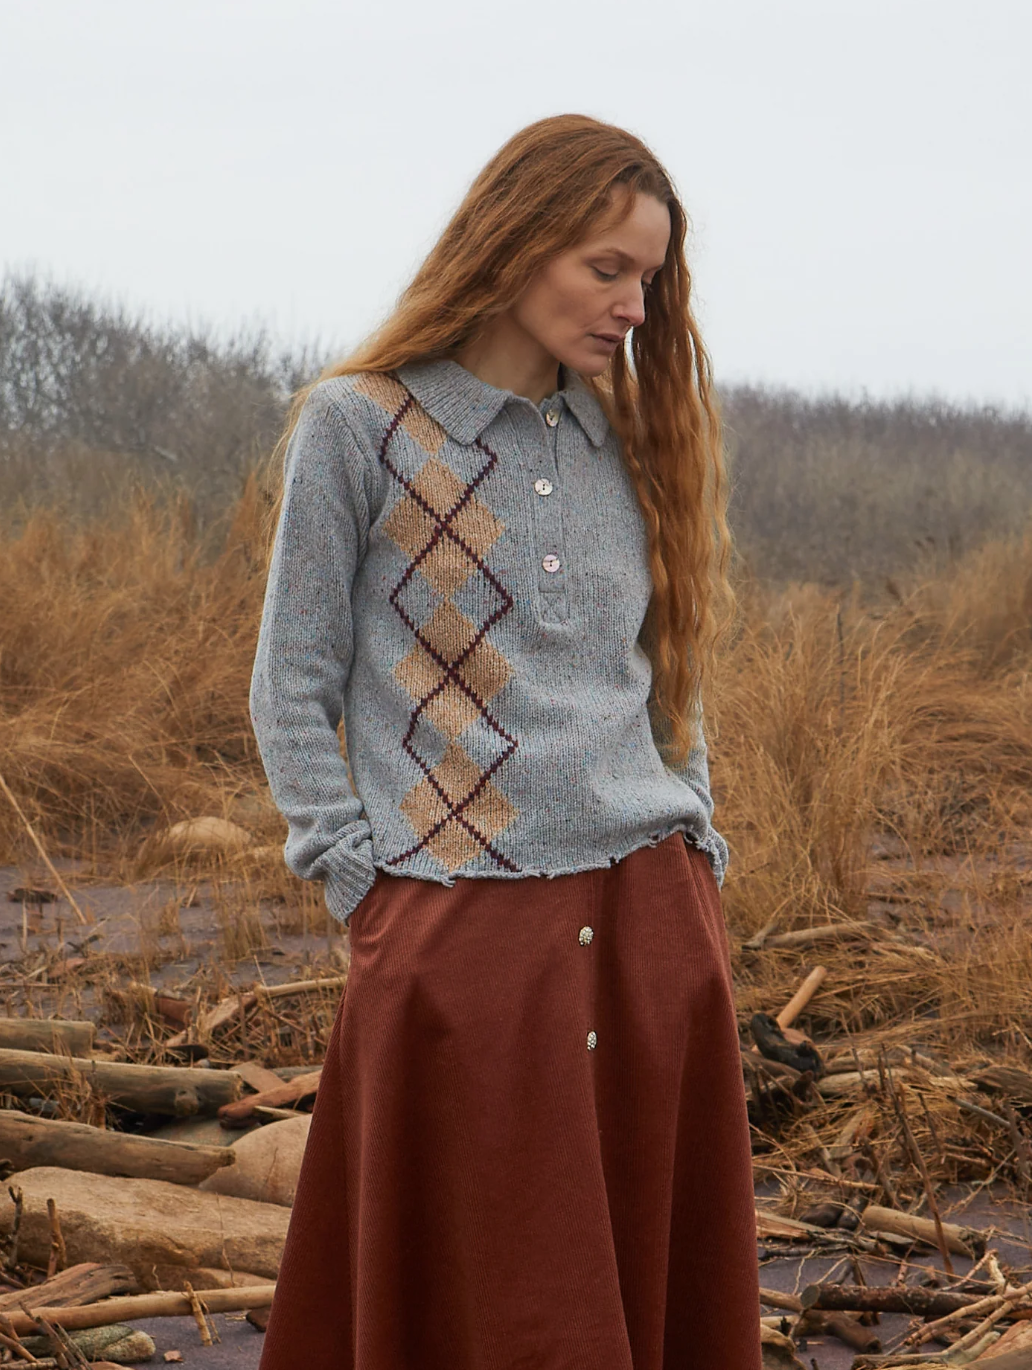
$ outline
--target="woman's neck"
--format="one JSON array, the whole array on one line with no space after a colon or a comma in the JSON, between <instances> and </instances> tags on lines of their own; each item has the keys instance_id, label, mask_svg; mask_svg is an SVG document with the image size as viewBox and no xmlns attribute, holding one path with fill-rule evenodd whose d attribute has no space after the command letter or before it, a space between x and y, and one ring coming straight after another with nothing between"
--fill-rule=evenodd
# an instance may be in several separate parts
<instances>
[{"instance_id":1,"label":"woman's neck","mask_svg":"<svg viewBox=\"0 0 1032 1370\"><path fill-rule=\"evenodd\" d=\"M560 388L560 362L509 317L503 314L493 321L481 336L453 353L454 360L487 384L528 398L537 404Z\"/></svg>"}]
</instances>

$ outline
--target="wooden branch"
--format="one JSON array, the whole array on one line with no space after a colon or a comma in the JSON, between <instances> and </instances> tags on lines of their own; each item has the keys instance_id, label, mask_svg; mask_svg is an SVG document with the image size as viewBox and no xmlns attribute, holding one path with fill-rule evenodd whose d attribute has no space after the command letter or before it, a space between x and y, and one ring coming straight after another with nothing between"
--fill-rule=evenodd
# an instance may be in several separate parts
<instances>
[{"instance_id":1,"label":"wooden branch","mask_svg":"<svg viewBox=\"0 0 1032 1370\"><path fill-rule=\"evenodd\" d=\"M321 1075L321 1066L318 1070L297 1076L293 1080L281 1082L274 1088L257 1093L224 1105L218 1109L218 1117L225 1127L233 1127L249 1121L258 1106L278 1108L294 1104L306 1096L316 1093Z\"/></svg>"},{"instance_id":2,"label":"wooden branch","mask_svg":"<svg viewBox=\"0 0 1032 1370\"><path fill-rule=\"evenodd\" d=\"M0 1017L0 1049L16 1049L74 1056L84 1056L93 1050L94 1036L94 1024L87 1021Z\"/></svg>"},{"instance_id":3,"label":"wooden branch","mask_svg":"<svg viewBox=\"0 0 1032 1370\"><path fill-rule=\"evenodd\" d=\"M205 1346L212 1346L217 1336L208 1317L206 1307L187 1279L184 1283L184 1290L189 1300L191 1311L199 1331L201 1344Z\"/></svg>"},{"instance_id":4,"label":"wooden branch","mask_svg":"<svg viewBox=\"0 0 1032 1370\"><path fill-rule=\"evenodd\" d=\"M761 1287L759 1292L761 1303L770 1307L778 1308L793 1312L798 1315L803 1312L803 1306L799 1297L793 1294Z\"/></svg>"},{"instance_id":5,"label":"wooden branch","mask_svg":"<svg viewBox=\"0 0 1032 1370\"><path fill-rule=\"evenodd\" d=\"M328 990L343 989L347 979L346 975L311 980L288 982L274 986L255 986L255 992L259 998L273 999Z\"/></svg>"},{"instance_id":6,"label":"wooden branch","mask_svg":"<svg viewBox=\"0 0 1032 1370\"><path fill-rule=\"evenodd\" d=\"M82 1058L72 1058L22 1051L0 1049L0 1090L22 1096L30 1096L82 1078L109 1101L142 1113L155 1113L178 1117L216 1111L220 1106L239 1098L243 1080L233 1071L136 1065Z\"/></svg>"},{"instance_id":7,"label":"wooden branch","mask_svg":"<svg viewBox=\"0 0 1032 1370\"><path fill-rule=\"evenodd\" d=\"M947 1239L933 1188L926 1164L909 1124L903 1094L896 1089L891 1066L885 1060L884 1071L887 1078L890 1097L908 1149L920 1174L934 1225L935 1241L940 1251L947 1274L952 1278L955 1274L950 1255L950 1245Z\"/></svg>"},{"instance_id":8,"label":"wooden branch","mask_svg":"<svg viewBox=\"0 0 1032 1370\"><path fill-rule=\"evenodd\" d=\"M1032 1293L1032 1282L1019 1287L1010 1287L999 1293L978 1298L964 1309L963 1316L970 1317L979 1314L996 1314L1005 1304L1010 1311L1018 1303L1029 1298ZM935 1321L927 1323L906 1338L903 1345L919 1345L936 1337L961 1315L955 1310L943 1315Z\"/></svg>"},{"instance_id":9,"label":"wooden branch","mask_svg":"<svg viewBox=\"0 0 1032 1370\"><path fill-rule=\"evenodd\" d=\"M861 1213L861 1224L869 1230L892 1233L934 1246L938 1245L937 1229L934 1221L880 1206L870 1205ZM949 1251L973 1260L976 1250L979 1254L985 1247L984 1237L978 1232L949 1223L941 1223L942 1237Z\"/></svg>"},{"instance_id":10,"label":"wooden branch","mask_svg":"<svg viewBox=\"0 0 1032 1370\"><path fill-rule=\"evenodd\" d=\"M40 1166L54 1166L97 1174L167 1180L178 1184L196 1185L220 1168L234 1163L235 1155L229 1147L205 1146L107 1130L71 1122L43 1119L15 1110L0 1110L0 1158L10 1162L18 1171Z\"/></svg>"},{"instance_id":11,"label":"wooden branch","mask_svg":"<svg viewBox=\"0 0 1032 1370\"><path fill-rule=\"evenodd\" d=\"M834 943L848 940L869 938L875 933L884 931L882 925L872 920L860 920L850 923L837 923L790 931L768 937L764 943L764 949L790 949L810 946L823 943Z\"/></svg>"},{"instance_id":12,"label":"wooden branch","mask_svg":"<svg viewBox=\"0 0 1032 1370\"><path fill-rule=\"evenodd\" d=\"M328 990L342 989L347 977L330 977L305 981L289 982L274 986L257 985L252 991L246 991L222 1000L199 1019L194 1030L201 1039L238 1018L258 1002ZM164 1045L168 1048L182 1046L189 1040L190 1034L185 1030L169 1038Z\"/></svg>"},{"instance_id":13,"label":"wooden branch","mask_svg":"<svg viewBox=\"0 0 1032 1370\"><path fill-rule=\"evenodd\" d=\"M10 1350L12 1354L28 1364L38 1366L40 1363L35 1356L24 1347L4 1317L0 1314L0 1346Z\"/></svg>"},{"instance_id":14,"label":"wooden branch","mask_svg":"<svg viewBox=\"0 0 1032 1370\"><path fill-rule=\"evenodd\" d=\"M776 916L771 919L752 937L742 943L742 951L757 951L762 950L767 938L773 933L780 919Z\"/></svg>"},{"instance_id":15,"label":"wooden branch","mask_svg":"<svg viewBox=\"0 0 1032 1370\"><path fill-rule=\"evenodd\" d=\"M35 1290L19 1291L19 1299L29 1300L32 1316L21 1312L11 1312L8 1317L17 1335L36 1332L36 1317L41 1315L54 1325L74 1330L148 1318L170 1316L190 1316L192 1312L191 1301L186 1293L164 1292L109 1299L85 1307L37 1307L31 1300ZM268 1284L196 1292L210 1313L237 1311L270 1306L276 1285Z\"/></svg>"},{"instance_id":16,"label":"wooden branch","mask_svg":"<svg viewBox=\"0 0 1032 1370\"><path fill-rule=\"evenodd\" d=\"M799 988L775 1019L779 1027L783 1031L790 1026L808 1004L823 983L827 975L826 967L818 966L809 973Z\"/></svg>"},{"instance_id":17,"label":"wooden branch","mask_svg":"<svg viewBox=\"0 0 1032 1370\"><path fill-rule=\"evenodd\" d=\"M252 1061L243 1061L234 1064L234 1069L241 1077L247 1086L257 1092L261 1092L276 1088L283 1082L282 1078L270 1070Z\"/></svg>"},{"instance_id":18,"label":"wooden branch","mask_svg":"<svg viewBox=\"0 0 1032 1370\"><path fill-rule=\"evenodd\" d=\"M56 1203L52 1198L48 1198L47 1203L48 1219L51 1236L51 1248L48 1259L47 1277L51 1278L67 1264L67 1251L61 1229Z\"/></svg>"},{"instance_id":19,"label":"wooden branch","mask_svg":"<svg viewBox=\"0 0 1032 1370\"><path fill-rule=\"evenodd\" d=\"M818 1283L805 1287L800 1297L802 1308L829 1311L847 1311L909 1314L914 1316L938 1318L967 1308L978 1303L983 1295L937 1290L920 1286L892 1286L884 1287L825 1284Z\"/></svg>"},{"instance_id":20,"label":"wooden branch","mask_svg":"<svg viewBox=\"0 0 1032 1370\"><path fill-rule=\"evenodd\" d=\"M831 1334L856 1351L871 1353L880 1351L881 1344L876 1332L860 1323L850 1313L843 1311L823 1311L809 1308L792 1328L794 1337Z\"/></svg>"}]
</instances>

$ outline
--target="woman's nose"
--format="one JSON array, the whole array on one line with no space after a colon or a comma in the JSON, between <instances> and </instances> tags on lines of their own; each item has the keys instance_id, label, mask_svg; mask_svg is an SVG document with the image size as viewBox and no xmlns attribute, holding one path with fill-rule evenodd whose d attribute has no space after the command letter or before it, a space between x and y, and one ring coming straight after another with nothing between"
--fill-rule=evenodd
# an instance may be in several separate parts
<instances>
[{"instance_id":1,"label":"woman's nose","mask_svg":"<svg viewBox=\"0 0 1032 1370\"><path fill-rule=\"evenodd\" d=\"M632 327L640 325L645 319L644 291L640 285L629 287L628 291L617 304L615 311L618 317Z\"/></svg>"}]
</instances>

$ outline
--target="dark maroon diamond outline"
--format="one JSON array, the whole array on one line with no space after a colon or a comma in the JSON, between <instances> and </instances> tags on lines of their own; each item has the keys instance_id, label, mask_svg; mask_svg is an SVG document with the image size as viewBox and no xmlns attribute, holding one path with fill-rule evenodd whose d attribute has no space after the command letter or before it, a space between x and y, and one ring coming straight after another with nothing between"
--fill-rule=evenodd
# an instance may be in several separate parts
<instances>
[{"instance_id":1,"label":"dark maroon diamond outline","mask_svg":"<svg viewBox=\"0 0 1032 1370\"><path fill-rule=\"evenodd\" d=\"M503 763L516 751L518 744L492 715L487 704L458 674L458 668L472 654L489 630L512 609L513 597L476 552L450 526L498 462L498 455L477 437L473 443L489 459L465 487L455 505L442 518L387 456L391 441L405 417L417 403L409 393L385 431L377 454L381 463L430 519L434 529L426 546L414 557L388 597L393 609L444 673L437 686L416 704L402 745L450 810L414 846L387 860L386 865L395 865L419 852L449 823L457 820L499 866L515 873L521 868L503 853L463 814ZM457 660L450 664L437 652L398 599L420 565L445 535L455 542L503 601L487 619ZM507 746L481 775L477 783L462 801L454 805L432 773L431 767L412 745L412 739L422 713L450 682L455 685L474 703L482 717Z\"/></svg>"}]
</instances>

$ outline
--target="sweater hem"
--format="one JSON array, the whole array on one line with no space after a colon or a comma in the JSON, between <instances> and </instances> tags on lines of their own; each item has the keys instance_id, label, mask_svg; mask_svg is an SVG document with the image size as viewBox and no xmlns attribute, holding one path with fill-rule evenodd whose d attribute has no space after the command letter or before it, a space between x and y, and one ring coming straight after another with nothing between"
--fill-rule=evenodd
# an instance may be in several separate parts
<instances>
[{"instance_id":1,"label":"sweater hem","mask_svg":"<svg viewBox=\"0 0 1032 1370\"><path fill-rule=\"evenodd\" d=\"M686 839L703 851L714 866L719 882L721 875L719 849L712 842L712 832L702 839L684 823L680 822L670 827L648 835L641 841L597 860L566 866L536 867L526 865L515 871L497 870L480 870L460 871L450 876L446 873L427 870L403 869L385 859L372 858L374 866L389 876L401 876L425 880L452 888L458 879L498 879L511 880L534 877L550 879L563 875L578 874L609 867L644 847L655 847L677 832L683 833Z\"/></svg>"}]
</instances>

